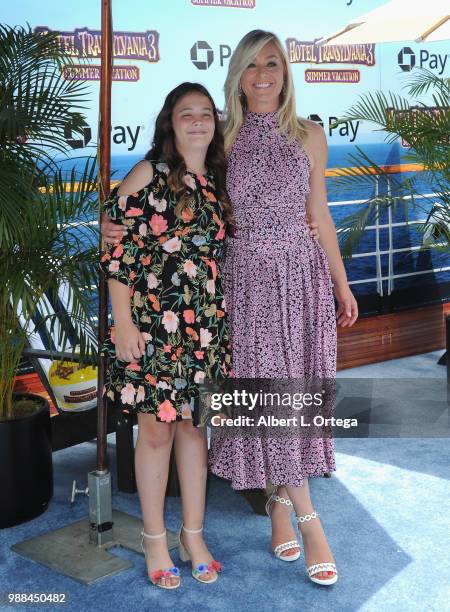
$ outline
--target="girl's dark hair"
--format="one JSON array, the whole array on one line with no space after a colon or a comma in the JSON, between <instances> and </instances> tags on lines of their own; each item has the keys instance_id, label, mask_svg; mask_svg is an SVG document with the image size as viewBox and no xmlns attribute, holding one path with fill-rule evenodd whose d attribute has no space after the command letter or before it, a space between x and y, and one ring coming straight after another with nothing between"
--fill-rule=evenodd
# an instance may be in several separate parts
<instances>
[{"instance_id":1,"label":"girl's dark hair","mask_svg":"<svg viewBox=\"0 0 450 612\"><path fill-rule=\"evenodd\" d=\"M215 129L213 138L208 148L205 161L206 168L214 173L217 196L223 207L224 217L227 222L231 221L231 203L226 192L225 184L226 164L223 135L217 110L211 95L205 87L198 83L184 82L172 90L167 96L156 120L152 147L145 156L146 160L163 161L169 166L168 185L171 190L179 200L176 207L176 214L181 215L182 211L187 208L192 197L192 192L185 183L184 179L187 168L184 160L176 148L175 135L172 124L172 114L175 106L181 98L190 93L198 93L208 98L212 106L215 123Z\"/></svg>"}]
</instances>

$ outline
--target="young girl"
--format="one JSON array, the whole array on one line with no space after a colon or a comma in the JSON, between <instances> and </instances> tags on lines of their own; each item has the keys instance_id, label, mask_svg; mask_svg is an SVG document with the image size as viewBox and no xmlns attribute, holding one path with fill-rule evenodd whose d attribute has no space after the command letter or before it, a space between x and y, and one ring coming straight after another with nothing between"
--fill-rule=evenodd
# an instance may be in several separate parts
<instances>
[{"instance_id":1,"label":"young girl","mask_svg":"<svg viewBox=\"0 0 450 612\"><path fill-rule=\"evenodd\" d=\"M138 414L138 435L135 453L136 476L144 523L142 542L151 583L172 590L180 585L179 571L169 556L163 513L171 447L175 442L175 454L181 490L183 521L180 531L180 556L182 560L192 559L192 577L204 583L214 582L221 568L211 555L202 537L207 469L207 443L204 430L197 428L199 385L205 378L226 378L231 374L231 358L220 266L226 221L231 217L231 207L225 191L225 157L216 108L208 91L198 83L183 83L169 93L156 121L153 146L144 160L138 163L104 204L104 211L125 228L122 238L102 253L101 266L108 279L114 322L104 348L111 357L106 382L107 396L123 407Z\"/></svg>"}]
</instances>

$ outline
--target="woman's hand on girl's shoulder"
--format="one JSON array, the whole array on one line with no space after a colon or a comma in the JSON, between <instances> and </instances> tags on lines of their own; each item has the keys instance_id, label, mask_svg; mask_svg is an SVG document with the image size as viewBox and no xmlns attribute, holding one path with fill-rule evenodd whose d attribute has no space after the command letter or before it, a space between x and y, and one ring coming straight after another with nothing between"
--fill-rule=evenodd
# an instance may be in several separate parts
<instances>
[{"instance_id":1,"label":"woman's hand on girl's shoulder","mask_svg":"<svg viewBox=\"0 0 450 612\"><path fill-rule=\"evenodd\" d=\"M153 166L148 160L142 160L135 165L122 182L117 192L119 196L130 195L146 187L153 180ZM107 214L103 214L101 218L101 225L100 229L103 240L107 243L113 244L120 241L127 232L127 228L122 225L113 222Z\"/></svg>"}]
</instances>

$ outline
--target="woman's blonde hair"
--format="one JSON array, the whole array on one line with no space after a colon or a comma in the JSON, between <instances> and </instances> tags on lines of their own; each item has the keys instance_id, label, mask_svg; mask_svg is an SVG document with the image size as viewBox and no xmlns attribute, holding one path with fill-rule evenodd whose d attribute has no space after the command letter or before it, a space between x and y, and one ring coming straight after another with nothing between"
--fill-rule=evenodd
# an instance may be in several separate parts
<instances>
[{"instance_id":1,"label":"woman's blonde hair","mask_svg":"<svg viewBox=\"0 0 450 612\"><path fill-rule=\"evenodd\" d=\"M289 62L285 51L280 41L276 35L270 32L262 30L253 30L246 34L238 44L231 58L227 77L225 83L225 108L227 115L224 128L225 151L229 150L235 140L244 120L245 104L245 96L240 90L240 80L243 72L267 43L273 42L277 48L284 65L284 84L278 111L279 123L279 130L291 140L302 141L306 133L306 129L297 116L293 81Z\"/></svg>"}]
</instances>

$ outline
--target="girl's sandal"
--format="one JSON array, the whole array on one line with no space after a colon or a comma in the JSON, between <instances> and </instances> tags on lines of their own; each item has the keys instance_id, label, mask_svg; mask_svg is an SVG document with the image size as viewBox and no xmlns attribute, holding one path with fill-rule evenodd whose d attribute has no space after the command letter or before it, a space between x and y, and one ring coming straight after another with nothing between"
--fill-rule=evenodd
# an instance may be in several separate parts
<instances>
[{"instance_id":1,"label":"girl's sandal","mask_svg":"<svg viewBox=\"0 0 450 612\"><path fill-rule=\"evenodd\" d=\"M152 584L158 587L169 590L175 589L180 586L180 572L178 567L174 566L166 569L160 569L149 573L149 578ZM152 535L148 534L143 531L141 532L142 538L141 543L141 547L144 553L146 559L146 551L144 545L144 538L149 539L157 539L166 536L166 529L162 534ZM175 584L162 584L160 581L162 577L169 581L172 577L178 578L178 582Z\"/></svg>"},{"instance_id":2,"label":"girl's sandal","mask_svg":"<svg viewBox=\"0 0 450 612\"><path fill-rule=\"evenodd\" d=\"M218 574L222 569L222 565L217 560L213 560L209 563L201 563L194 567L192 567L192 575L194 579L204 584L214 583L218 578ZM203 526L202 528L195 530L186 529L182 523L179 533L179 557L182 562L191 561L191 556L181 541L181 535L182 529L188 533L195 534L203 532ZM205 574L211 574L214 572L216 574L210 579L203 579L201 576Z\"/></svg>"}]
</instances>

